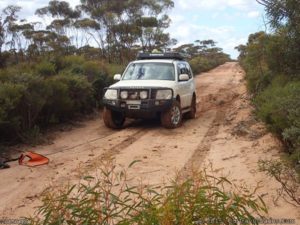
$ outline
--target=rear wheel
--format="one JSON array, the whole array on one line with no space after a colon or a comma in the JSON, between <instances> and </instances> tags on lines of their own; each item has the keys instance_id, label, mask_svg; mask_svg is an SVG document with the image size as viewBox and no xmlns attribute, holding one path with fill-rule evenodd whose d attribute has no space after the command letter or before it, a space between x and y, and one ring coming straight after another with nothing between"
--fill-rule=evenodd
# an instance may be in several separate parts
<instances>
[{"instance_id":1,"label":"rear wheel","mask_svg":"<svg viewBox=\"0 0 300 225\"><path fill-rule=\"evenodd\" d=\"M104 106L103 116L103 120L105 125L110 128L114 129L118 129L122 128L123 125L125 121L125 117L123 113L119 112L113 111L105 107Z\"/></svg>"},{"instance_id":2,"label":"rear wheel","mask_svg":"<svg viewBox=\"0 0 300 225\"><path fill-rule=\"evenodd\" d=\"M194 119L196 116L196 98L194 95L191 103L190 111L187 113L186 114L186 118L189 119Z\"/></svg>"},{"instance_id":3,"label":"rear wheel","mask_svg":"<svg viewBox=\"0 0 300 225\"><path fill-rule=\"evenodd\" d=\"M176 128L180 126L182 121L182 113L180 104L178 101L174 101L171 107L167 110L161 114L161 122L164 127L169 129L173 129Z\"/></svg>"}]
</instances>

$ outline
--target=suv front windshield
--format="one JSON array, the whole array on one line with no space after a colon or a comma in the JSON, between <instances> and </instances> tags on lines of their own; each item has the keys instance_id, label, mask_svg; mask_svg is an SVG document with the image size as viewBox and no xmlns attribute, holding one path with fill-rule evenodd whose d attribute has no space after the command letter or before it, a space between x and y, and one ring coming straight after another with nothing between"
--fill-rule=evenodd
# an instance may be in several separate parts
<instances>
[{"instance_id":1,"label":"suv front windshield","mask_svg":"<svg viewBox=\"0 0 300 225\"><path fill-rule=\"evenodd\" d=\"M175 72L174 65L171 63L160 63L154 62L152 63L132 63L127 69L123 77L123 80L171 80L175 80Z\"/></svg>"}]
</instances>

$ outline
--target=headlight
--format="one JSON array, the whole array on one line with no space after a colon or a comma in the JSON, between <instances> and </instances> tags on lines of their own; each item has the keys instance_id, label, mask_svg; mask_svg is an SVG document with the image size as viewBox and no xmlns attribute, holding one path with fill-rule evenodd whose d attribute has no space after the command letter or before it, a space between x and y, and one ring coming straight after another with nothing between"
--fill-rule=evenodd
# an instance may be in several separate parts
<instances>
[{"instance_id":1,"label":"headlight","mask_svg":"<svg viewBox=\"0 0 300 225\"><path fill-rule=\"evenodd\" d=\"M116 100L117 98L117 92L118 94L117 90L112 89L108 89L105 94L104 97L105 99L112 100Z\"/></svg>"},{"instance_id":2,"label":"headlight","mask_svg":"<svg viewBox=\"0 0 300 225\"><path fill-rule=\"evenodd\" d=\"M121 91L120 96L122 99L127 99L128 97L128 91Z\"/></svg>"},{"instance_id":3,"label":"headlight","mask_svg":"<svg viewBox=\"0 0 300 225\"><path fill-rule=\"evenodd\" d=\"M161 100L165 100L172 99L172 91L170 90L158 90L156 93L156 99Z\"/></svg>"},{"instance_id":4,"label":"headlight","mask_svg":"<svg viewBox=\"0 0 300 225\"><path fill-rule=\"evenodd\" d=\"M141 91L140 94L140 98L143 99L147 99L148 97L148 92L146 91Z\"/></svg>"}]
</instances>

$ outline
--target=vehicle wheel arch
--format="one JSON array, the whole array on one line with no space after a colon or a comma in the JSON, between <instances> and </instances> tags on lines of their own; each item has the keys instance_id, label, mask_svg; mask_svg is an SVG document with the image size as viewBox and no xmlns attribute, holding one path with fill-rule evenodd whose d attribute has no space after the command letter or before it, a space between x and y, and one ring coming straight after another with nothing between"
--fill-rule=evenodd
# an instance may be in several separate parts
<instances>
[{"instance_id":1,"label":"vehicle wheel arch","mask_svg":"<svg viewBox=\"0 0 300 225\"><path fill-rule=\"evenodd\" d=\"M175 99L177 101L180 103L181 103L181 100L179 95L177 95Z\"/></svg>"},{"instance_id":2,"label":"vehicle wheel arch","mask_svg":"<svg viewBox=\"0 0 300 225\"><path fill-rule=\"evenodd\" d=\"M196 94L194 91L191 99L191 103L194 99L196 100L197 99Z\"/></svg>"}]
</instances>

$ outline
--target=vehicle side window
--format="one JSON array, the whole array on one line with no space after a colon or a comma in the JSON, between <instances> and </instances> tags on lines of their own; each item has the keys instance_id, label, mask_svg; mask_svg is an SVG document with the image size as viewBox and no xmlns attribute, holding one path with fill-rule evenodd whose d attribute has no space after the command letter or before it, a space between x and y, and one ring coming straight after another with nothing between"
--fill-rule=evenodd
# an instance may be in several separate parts
<instances>
[{"instance_id":1,"label":"vehicle side window","mask_svg":"<svg viewBox=\"0 0 300 225\"><path fill-rule=\"evenodd\" d=\"M187 63L185 66L186 66L187 74L188 74L190 79L191 79L193 75L192 74L190 67Z\"/></svg>"},{"instance_id":2,"label":"vehicle side window","mask_svg":"<svg viewBox=\"0 0 300 225\"><path fill-rule=\"evenodd\" d=\"M188 73L187 72L185 64L181 63L179 63L178 66L178 75L184 74Z\"/></svg>"},{"instance_id":3,"label":"vehicle side window","mask_svg":"<svg viewBox=\"0 0 300 225\"><path fill-rule=\"evenodd\" d=\"M187 65L184 63L179 63L177 67L178 72L178 76L182 74L188 74L190 79L192 78L192 75L188 65Z\"/></svg>"}]
</instances>

